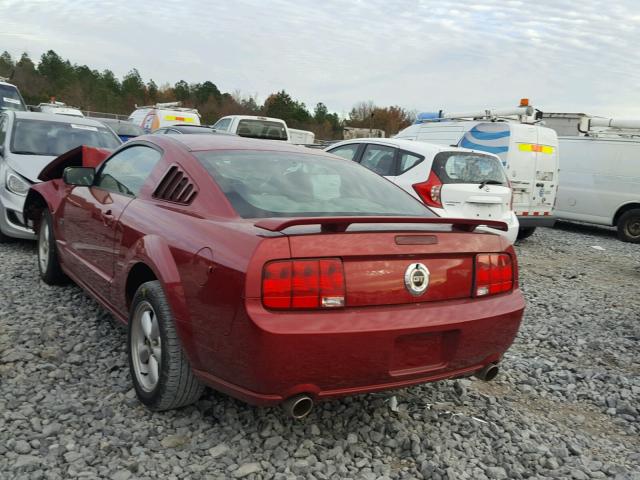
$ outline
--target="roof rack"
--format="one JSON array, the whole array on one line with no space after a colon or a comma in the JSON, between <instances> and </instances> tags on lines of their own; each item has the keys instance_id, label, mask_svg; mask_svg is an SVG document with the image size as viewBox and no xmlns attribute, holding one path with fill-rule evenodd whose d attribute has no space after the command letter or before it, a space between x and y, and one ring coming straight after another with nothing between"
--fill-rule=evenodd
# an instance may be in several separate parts
<instances>
[{"instance_id":1,"label":"roof rack","mask_svg":"<svg viewBox=\"0 0 640 480\"><path fill-rule=\"evenodd\" d=\"M175 102L156 103L155 105L139 106L136 104L134 105L136 109L148 108L151 109L169 109L177 111L193 112L199 114L198 110L194 108L182 107L182 102L177 101Z\"/></svg>"},{"instance_id":2,"label":"roof rack","mask_svg":"<svg viewBox=\"0 0 640 480\"><path fill-rule=\"evenodd\" d=\"M534 123L539 120L533 107L529 105L529 100L522 98L518 107L499 109L489 109L465 112L446 112L441 110L433 114L428 114L423 118L418 118L415 123L424 123L439 122L443 120L487 120L491 121L510 120L515 120L521 123Z\"/></svg>"}]
</instances>

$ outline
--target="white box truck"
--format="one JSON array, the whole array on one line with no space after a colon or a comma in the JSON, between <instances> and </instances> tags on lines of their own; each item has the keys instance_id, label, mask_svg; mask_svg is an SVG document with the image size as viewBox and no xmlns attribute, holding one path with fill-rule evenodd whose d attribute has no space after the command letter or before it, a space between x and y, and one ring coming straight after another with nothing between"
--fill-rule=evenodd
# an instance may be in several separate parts
<instances>
[{"instance_id":1,"label":"white box truck","mask_svg":"<svg viewBox=\"0 0 640 480\"><path fill-rule=\"evenodd\" d=\"M537 226L552 226L555 221L553 211L558 183L559 164L558 151L558 138L554 130L535 124L536 118L534 108L524 104L519 107L509 109L459 113L448 113L438 112L435 116L419 119L417 123L399 132L395 137L443 145L456 146L496 154L501 158L513 190L513 208L520 224L519 238L525 238L531 235Z\"/></svg>"},{"instance_id":2,"label":"white box truck","mask_svg":"<svg viewBox=\"0 0 640 480\"><path fill-rule=\"evenodd\" d=\"M577 134L558 137L561 151L559 186L555 212L556 218L616 227L619 239L629 242L640 243L640 121L599 118L582 115L577 121Z\"/></svg>"}]
</instances>

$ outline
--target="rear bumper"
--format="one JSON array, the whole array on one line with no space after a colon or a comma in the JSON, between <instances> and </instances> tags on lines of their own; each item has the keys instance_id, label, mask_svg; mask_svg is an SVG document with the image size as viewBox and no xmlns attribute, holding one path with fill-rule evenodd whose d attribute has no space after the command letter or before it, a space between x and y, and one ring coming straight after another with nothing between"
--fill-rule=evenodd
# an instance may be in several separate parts
<instances>
[{"instance_id":1,"label":"rear bumper","mask_svg":"<svg viewBox=\"0 0 640 480\"><path fill-rule=\"evenodd\" d=\"M549 215L547 216L518 216L518 219L520 227L550 227L554 225L557 219L553 216Z\"/></svg>"},{"instance_id":2,"label":"rear bumper","mask_svg":"<svg viewBox=\"0 0 640 480\"><path fill-rule=\"evenodd\" d=\"M498 362L515 339L525 306L520 290L510 293L482 299L467 299L399 306L387 306L316 312L275 313L264 310L259 299L248 299L242 313L234 320L229 347L234 356L231 365L200 369L195 372L200 379L217 389L249 403L260 405L275 405L296 394L305 393L318 400L391 389L471 374L490 363Z\"/></svg>"}]
</instances>

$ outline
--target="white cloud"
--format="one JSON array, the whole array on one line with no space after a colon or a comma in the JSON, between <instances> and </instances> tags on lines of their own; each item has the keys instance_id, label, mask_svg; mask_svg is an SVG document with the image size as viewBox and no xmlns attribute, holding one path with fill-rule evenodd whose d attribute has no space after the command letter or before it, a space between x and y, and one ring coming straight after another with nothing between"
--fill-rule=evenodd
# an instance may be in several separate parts
<instances>
[{"instance_id":1,"label":"white cloud","mask_svg":"<svg viewBox=\"0 0 640 480\"><path fill-rule=\"evenodd\" d=\"M333 110L346 113L356 101L370 99L381 105L397 104L417 110L456 110L511 105L526 95L540 108L640 116L640 53L635 45L640 32L636 3L630 0L605 5L597 1L543 0L535 2L492 0L470 2L443 0L346 2L270 1L203 2L192 0L158 2L115 0L96 2L60 0L3 0L0 4L0 46L16 56L25 50L35 58L51 48L67 59L102 70L108 68L121 76L133 67L159 84L184 79L191 82L211 80L223 91L239 90L262 98L281 88L311 106L322 100Z\"/></svg>"}]
</instances>

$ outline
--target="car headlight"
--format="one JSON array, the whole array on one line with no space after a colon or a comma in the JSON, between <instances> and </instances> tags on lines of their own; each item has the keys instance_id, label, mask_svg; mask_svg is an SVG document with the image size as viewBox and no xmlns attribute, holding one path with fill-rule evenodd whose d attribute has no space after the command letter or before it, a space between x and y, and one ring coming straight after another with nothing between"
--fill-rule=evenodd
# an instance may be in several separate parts
<instances>
[{"instance_id":1,"label":"car headlight","mask_svg":"<svg viewBox=\"0 0 640 480\"><path fill-rule=\"evenodd\" d=\"M18 175L12 172L8 172L6 176L6 186L9 191L18 195L26 196L30 188L30 183Z\"/></svg>"}]
</instances>

